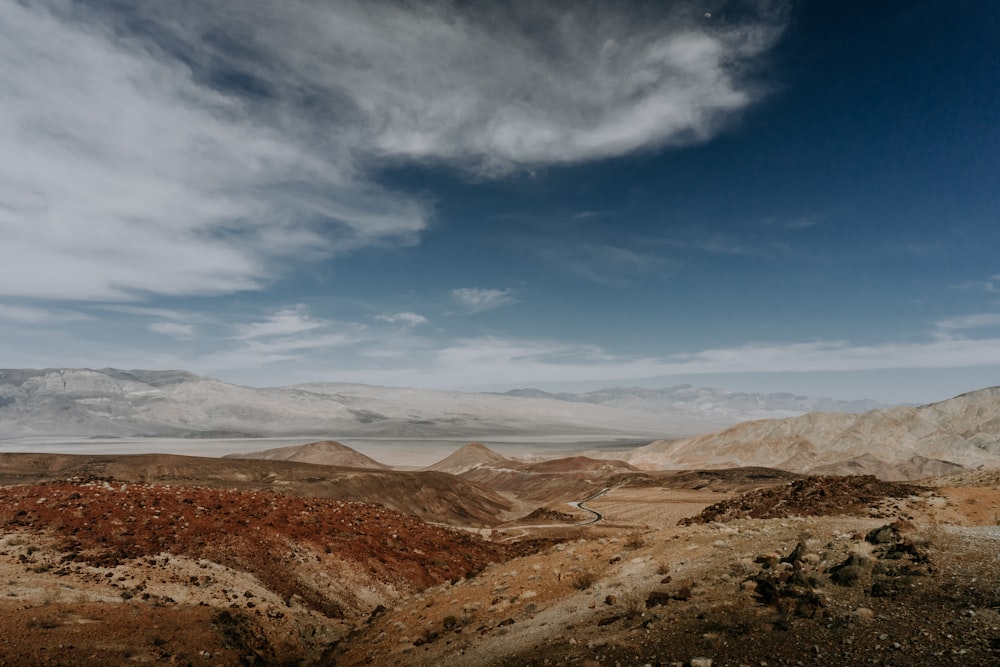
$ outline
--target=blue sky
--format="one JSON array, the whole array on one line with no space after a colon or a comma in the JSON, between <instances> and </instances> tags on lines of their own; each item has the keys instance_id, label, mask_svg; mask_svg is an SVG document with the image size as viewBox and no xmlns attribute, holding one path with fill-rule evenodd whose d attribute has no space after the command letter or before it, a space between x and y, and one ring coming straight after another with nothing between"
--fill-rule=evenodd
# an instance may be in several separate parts
<instances>
[{"instance_id":1,"label":"blue sky","mask_svg":"<svg viewBox=\"0 0 1000 667\"><path fill-rule=\"evenodd\" d=\"M968 1L804 2L264 2L5 1L0 4L0 256L0 367L181 368L255 386L330 381L468 389L698 385L904 402L929 401L1000 382L1000 4Z\"/></svg>"}]
</instances>

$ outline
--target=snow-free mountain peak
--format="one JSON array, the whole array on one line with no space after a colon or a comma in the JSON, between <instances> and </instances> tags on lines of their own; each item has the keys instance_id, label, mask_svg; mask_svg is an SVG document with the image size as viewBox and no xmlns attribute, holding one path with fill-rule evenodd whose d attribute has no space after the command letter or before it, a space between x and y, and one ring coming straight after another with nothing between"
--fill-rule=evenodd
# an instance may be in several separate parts
<instances>
[{"instance_id":1,"label":"snow-free mountain peak","mask_svg":"<svg viewBox=\"0 0 1000 667\"><path fill-rule=\"evenodd\" d=\"M886 479L915 479L926 476L956 472L958 468L1000 467L1000 388L987 388L940 402L918 407L900 406L857 414L839 413L812 413L792 418L746 422L718 431L690 438L657 441L628 453L622 458L637 466L655 469L694 469L763 466L803 473L845 474L870 473Z\"/></svg>"},{"instance_id":2,"label":"snow-free mountain peak","mask_svg":"<svg viewBox=\"0 0 1000 667\"><path fill-rule=\"evenodd\" d=\"M424 469L459 475L473 469L484 466L493 467L508 467L516 462L515 460L504 456L479 443L468 443L445 458Z\"/></svg>"}]
</instances>

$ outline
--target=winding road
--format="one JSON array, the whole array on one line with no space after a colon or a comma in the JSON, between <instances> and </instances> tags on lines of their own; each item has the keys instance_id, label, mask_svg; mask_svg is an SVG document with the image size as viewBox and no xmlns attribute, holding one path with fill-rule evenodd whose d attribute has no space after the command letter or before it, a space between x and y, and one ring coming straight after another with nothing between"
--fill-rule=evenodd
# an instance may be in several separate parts
<instances>
[{"instance_id":1,"label":"winding road","mask_svg":"<svg viewBox=\"0 0 1000 667\"><path fill-rule=\"evenodd\" d=\"M599 512L593 509L584 506L584 503L592 501L600 497L617 488L622 485L618 485L610 487L606 487L582 500L568 503L571 506L583 511L591 514L592 518L576 525L590 525L603 520L604 516Z\"/></svg>"},{"instance_id":2,"label":"winding road","mask_svg":"<svg viewBox=\"0 0 1000 667\"><path fill-rule=\"evenodd\" d=\"M584 526L594 524L604 519L604 514L583 505L586 503L595 500L625 484L620 484L604 488L579 501L569 502L569 505L591 515L587 520L574 524L558 523L506 528L501 529L504 536L497 541L506 542L521 539L530 535L532 530L551 528L565 528L569 526ZM512 533L513 530L518 530L518 533Z\"/></svg>"}]
</instances>

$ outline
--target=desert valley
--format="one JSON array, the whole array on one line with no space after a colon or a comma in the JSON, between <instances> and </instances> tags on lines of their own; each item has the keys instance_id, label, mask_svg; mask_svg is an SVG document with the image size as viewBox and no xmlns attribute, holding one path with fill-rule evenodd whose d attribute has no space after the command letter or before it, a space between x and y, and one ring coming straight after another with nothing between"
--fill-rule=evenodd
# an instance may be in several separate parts
<instances>
[{"instance_id":1,"label":"desert valley","mask_svg":"<svg viewBox=\"0 0 1000 667\"><path fill-rule=\"evenodd\" d=\"M0 426L9 435L0 454L0 572L7 590L0 602L0 659L5 664L404 665L988 665L1000 660L1000 389L984 389L928 406L828 412L743 421L704 434L571 453L540 443L529 457L471 441L431 464L415 467L419 455L384 461L330 439L262 449L212 454L219 433L246 433L290 407L276 402L268 414L216 381L164 372L0 371ZM452 436L470 422L504 435L605 433L637 437L671 406L596 406L569 396L418 395L399 401L400 390L351 387L372 397L343 409L345 389L296 387L293 396L305 424L346 413L361 432L380 422L396 436L408 427ZM184 423L205 455L193 456L143 450L136 423L150 436L176 435ZM81 435L118 433L135 453L71 453L73 422ZM177 398L210 383L216 403L198 397L199 422ZM725 396L762 412L774 397ZM46 424L63 451L43 451ZM639 432L627 431L627 420L641 414ZM592 421L573 422L582 403Z\"/></svg>"},{"instance_id":2,"label":"desert valley","mask_svg":"<svg viewBox=\"0 0 1000 667\"><path fill-rule=\"evenodd\" d=\"M0 666L591 667L1000 667L1000 38L1000 2L740 0L212 0L0 0Z\"/></svg>"}]
</instances>

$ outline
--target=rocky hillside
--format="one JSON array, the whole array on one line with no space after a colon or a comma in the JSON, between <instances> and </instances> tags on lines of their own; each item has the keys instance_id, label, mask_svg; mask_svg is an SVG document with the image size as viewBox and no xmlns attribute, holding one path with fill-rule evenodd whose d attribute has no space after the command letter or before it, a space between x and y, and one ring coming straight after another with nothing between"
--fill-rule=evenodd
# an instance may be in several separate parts
<instances>
[{"instance_id":1,"label":"rocky hillside","mask_svg":"<svg viewBox=\"0 0 1000 667\"><path fill-rule=\"evenodd\" d=\"M965 469L1000 466L1000 388L990 388L968 393L942 402L918 407L898 407L871 411L858 415L843 413L813 413L794 418L746 422L723 430L687 439L661 440L635 450L621 457L634 465L652 469L687 469L765 466L803 473L840 474L873 474L883 479L903 480L952 473Z\"/></svg>"},{"instance_id":2,"label":"rocky hillside","mask_svg":"<svg viewBox=\"0 0 1000 667\"><path fill-rule=\"evenodd\" d=\"M130 483L204 486L240 490L264 490L311 497L370 503L426 520L460 525L487 526L503 520L514 510L510 501L491 490L474 482L440 472L414 472L343 468L288 461L269 461L196 457L156 454L130 455L81 455L0 453L0 484L20 484L75 479L104 479Z\"/></svg>"},{"instance_id":3,"label":"rocky hillside","mask_svg":"<svg viewBox=\"0 0 1000 667\"><path fill-rule=\"evenodd\" d=\"M20 631L4 634L0 656L4 664L49 664L52 650L60 654L56 664L125 664L129 662L176 662L168 654L187 653L181 664L296 664L317 662L333 643L344 638L354 621L428 586L474 575L490 563L524 553L524 548L486 542L467 533L438 527L376 505L260 492L95 481L0 487L0 527L5 539L0 546L0 569L13 576L7 594L30 599L46 577L58 582L57 591L29 616L17 618L27 607L20 599L16 608L0 606L4 627ZM87 622L91 635L49 644L50 630ZM73 653L81 643L90 648Z\"/></svg>"}]
</instances>

